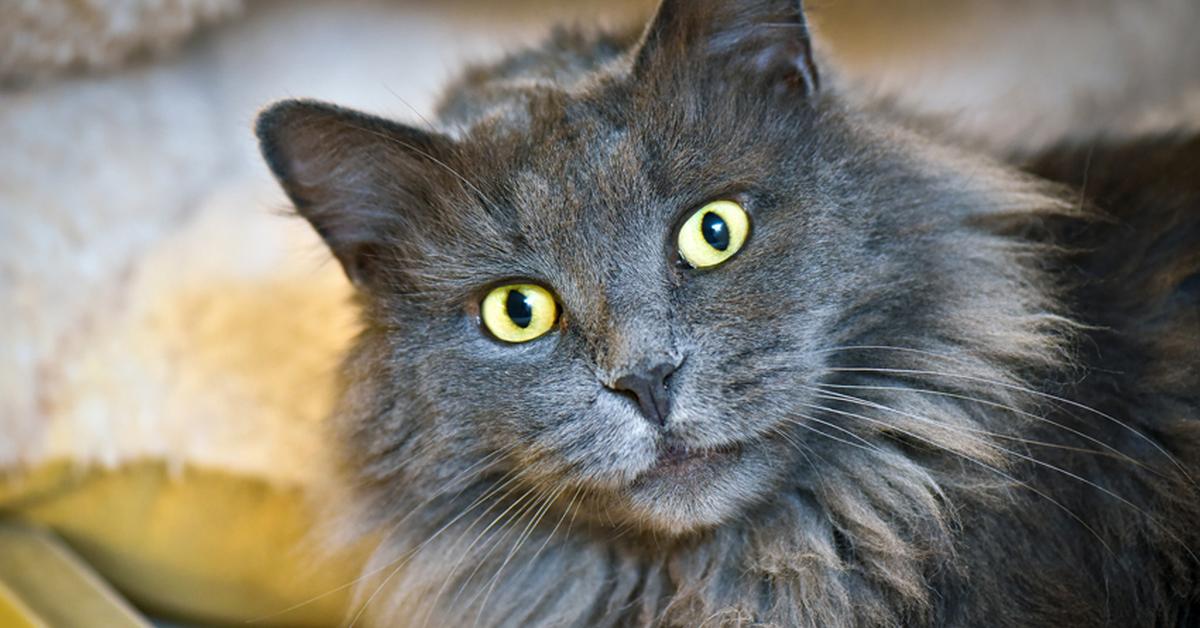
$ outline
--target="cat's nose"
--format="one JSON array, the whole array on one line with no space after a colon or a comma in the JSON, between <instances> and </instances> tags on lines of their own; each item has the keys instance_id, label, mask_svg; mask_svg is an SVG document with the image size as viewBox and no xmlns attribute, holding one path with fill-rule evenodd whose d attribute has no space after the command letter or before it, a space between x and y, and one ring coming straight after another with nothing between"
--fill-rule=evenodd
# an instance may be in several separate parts
<instances>
[{"instance_id":1,"label":"cat's nose","mask_svg":"<svg viewBox=\"0 0 1200 628\"><path fill-rule=\"evenodd\" d=\"M678 368L678 364L663 362L652 367L618 377L612 383L610 387L615 390L627 393L634 397L643 416L652 423L661 427L665 426L667 417L670 411L670 398L667 380Z\"/></svg>"}]
</instances>

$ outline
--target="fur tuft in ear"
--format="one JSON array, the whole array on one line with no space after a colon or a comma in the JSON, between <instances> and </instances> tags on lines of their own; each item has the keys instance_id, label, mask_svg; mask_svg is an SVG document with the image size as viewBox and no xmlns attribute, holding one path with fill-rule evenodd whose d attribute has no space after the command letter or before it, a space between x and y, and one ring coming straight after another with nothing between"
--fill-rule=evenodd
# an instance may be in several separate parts
<instances>
[{"instance_id":1,"label":"fur tuft in ear","mask_svg":"<svg viewBox=\"0 0 1200 628\"><path fill-rule=\"evenodd\" d=\"M812 95L819 90L819 75L813 56L809 28L801 0L663 0L647 31L635 61L635 72L642 75L664 65L681 64L710 74L717 73L729 80L750 79L777 89Z\"/></svg>"},{"instance_id":2,"label":"fur tuft in ear","mask_svg":"<svg viewBox=\"0 0 1200 628\"><path fill-rule=\"evenodd\" d=\"M314 101L290 100L277 103L260 114L255 127L263 157L298 211L322 237L351 280L360 287L369 285L378 274L377 261L391 235L416 226L431 205L439 159L450 147L451 139L373 116Z\"/></svg>"}]
</instances>

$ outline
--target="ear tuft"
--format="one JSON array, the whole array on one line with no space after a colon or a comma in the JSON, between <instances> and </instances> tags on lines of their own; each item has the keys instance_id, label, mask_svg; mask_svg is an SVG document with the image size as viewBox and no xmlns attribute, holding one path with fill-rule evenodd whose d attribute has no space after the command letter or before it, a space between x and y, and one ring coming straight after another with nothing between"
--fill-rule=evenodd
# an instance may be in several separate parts
<instances>
[{"instance_id":1,"label":"ear tuft","mask_svg":"<svg viewBox=\"0 0 1200 628\"><path fill-rule=\"evenodd\" d=\"M299 213L313 225L356 286L369 285L378 273L379 255L390 235L403 226L418 223L431 204L438 154L445 152L450 139L376 117L316 101L288 100L274 104L259 115L255 129L264 159Z\"/></svg>"},{"instance_id":2,"label":"ear tuft","mask_svg":"<svg viewBox=\"0 0 1200 628\"><path fill-rule=\"evenodd\" d=\"M813 95L820 89L819 74L813 56L809 26L801 0L663 0L655 17L648 28L635 62L635 72L645 75L665 65L697 68L706 73L716 73L728 80L750 79L775 89Z\"/></svg>"}]
</instances>

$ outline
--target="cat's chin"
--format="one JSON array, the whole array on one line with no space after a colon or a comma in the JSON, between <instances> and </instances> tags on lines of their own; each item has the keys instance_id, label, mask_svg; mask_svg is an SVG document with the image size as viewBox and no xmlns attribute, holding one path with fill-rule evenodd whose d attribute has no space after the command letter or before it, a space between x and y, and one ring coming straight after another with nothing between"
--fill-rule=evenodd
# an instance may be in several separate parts
<instances>
[{"instance_id":1,"label":"cat's chin","mask_svg":"<svg viewBox=\"0 0 1200 628\"><path fill-rule=\"evenodd\" d=\"M770 475L765 455L757 445L734 443L710 448L663 447L654 463L625 488L624 497L630 513L640 526L672 534L682 534L716 526L733 517L766 488Z\"/></svg>"},{"instance_id":2,"label":"cat's chin","mask_svg":"<svg viewBox=\"0 0 1200 628\"><path fill-rule=\"evenodd\" d=\"M651 467L640 474L634 484L665 480L676 483L689 481L699 474L712 474L719 473L723 467L734 465L740 459L742 452L742 444L732 443L716 447L692 448L678 444L663 445L659 450L658 456Z\"/></svg>"}]
</instances>

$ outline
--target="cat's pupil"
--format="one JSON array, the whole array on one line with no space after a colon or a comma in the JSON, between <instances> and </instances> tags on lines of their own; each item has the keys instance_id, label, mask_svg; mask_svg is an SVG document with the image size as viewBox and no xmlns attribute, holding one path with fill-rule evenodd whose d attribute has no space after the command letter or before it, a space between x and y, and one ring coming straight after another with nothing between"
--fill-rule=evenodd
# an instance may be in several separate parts
<instances>
[{"instance_id":1,"label":"cat's pupil","mask_svg":"<svg viewBox=\"0 0 1200 628\"><path fill-rule=\"evenodd\" d=\"M506 312L512 322L519 327L526 328L531 324L533 315L532 308L526 296L519 290L514 290L509 291L506 301Z\"/></svg>"},{"instance_id":2,"label":"cat's pupil","mask_svg":"<svg viewBox=\"0 0 1200 628\"><path fill-rule=\"evenodd\" d=\"M721 251L725 251L729 247L730 241L730 237L726 222L718 215L712 212L708 212L703 216L701 228L703 236L706 242L714 248Z\"/></svg>"}]
</instances>

